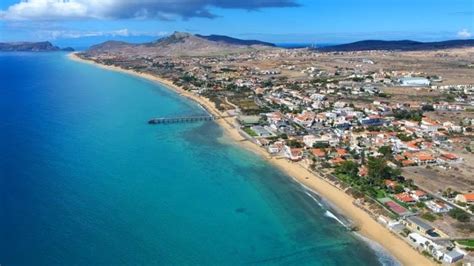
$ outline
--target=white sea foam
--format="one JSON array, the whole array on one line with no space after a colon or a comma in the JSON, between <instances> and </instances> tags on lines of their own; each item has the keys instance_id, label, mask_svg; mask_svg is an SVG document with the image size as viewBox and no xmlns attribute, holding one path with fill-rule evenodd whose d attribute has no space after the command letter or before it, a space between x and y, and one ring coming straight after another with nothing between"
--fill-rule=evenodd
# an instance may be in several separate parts
<instances>
[{"instance_id":1,"label":"white sea foam","mask_svg":"<svg viewBox=\"0 0 474 266\"><path fill-rule=\"evenodd\" d=\"M340 219L334 214L331 211L327 210L326 211L324 215L327 217L331 218L335 220L339 223L345 227L347 227L347 225Z\"/></svg>"},{"instance_id":2,"label":"white sea foam","mask_svg":"<svg viewBox=\"0 0 474 266\"><path fill-rule=\"evenodd\" d=\"M321 207L326 210L324 215L327 217L328 217L335 220L342 225L347 228L348 226L344 221L339 218L333 213L329 210L328 211L329 206L327 206L324 204L323 203L321 198L321 200L316 197L314 192L307 187L302 184L301 185L304 189L305 194L309 196L311 198Z\"/></svg>"},{"instance_id":3,"label":"white sea foam","mask_svg":"<svg viewBox=\"0 0 474 266\"><path fill-rule=\"evenodd\" d=\"M378 243L367 238L357 233L354 234L358 237L368 244L368 245L375 253L380 263L385 266L402 266L402 264L385 249ZM327 217L335 220L342 225L347 228L348 226L346 223L329 210L328 211L329 206L325 205L323 199L319 199L314 195L319 195L314 192L303 184L300 184L304 190L305 194L314 200L318 205L326 210L324 214Z\"/></svg>"},{"instance_id":4,"label":"white sea foam","mask_svg":"<svg viewBox=\"0 0 474 266\"><path fill-rule=\"evenodd\" d=\"M306 191L305 192L306 196L307 195L315 201L320 207L324 207L324 205L315 197L310 193L312 192Z\"/></svg>"},{"instance_id":5,"label":"white sea foam","mask_svg":"<svg viewBox=\"0 0 474 266\"><path fill-rule=\"evenodd\" d=\"M380 263L385 266L401 266L403 265L384 248L378 243L367 238L357 233L355 234L361 239L368 244L368 245L375 253Z\"/></svg>"}]
</instances>

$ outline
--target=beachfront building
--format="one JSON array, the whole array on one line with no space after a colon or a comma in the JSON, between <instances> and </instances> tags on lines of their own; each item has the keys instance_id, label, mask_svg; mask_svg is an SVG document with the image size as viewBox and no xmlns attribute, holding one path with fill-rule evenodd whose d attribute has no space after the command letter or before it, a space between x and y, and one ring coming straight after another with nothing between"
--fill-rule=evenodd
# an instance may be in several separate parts
<instances>
[{"instance_id":1,"label":"beachfront building","mask_svg":"<svg viewBox=\"0 0 474 266\"><path fill-rule=\"evenodd\" d=\"M447 263L454 263L464 258L464 253L459 250L455 249L452 250L448 252L443 255L443 261Z\"/></svg>"},{"instance_id":2,"label":"beachfront building","mask_svg":"<svg viewBox=\"0 0 474 266\"><path fill-rule=\"evenodd\" d=\"M269 137L273 136L273 134L263 127L259 125L255 125L257 126L252 126L251 129L258 137Z\"/></svg>"},{"instance_id":3,"label":"beachfront building","mask_svg":"<svg viewBox=\"0 0 474 266\"><path fill-rule=\"evenodd\" d=\"M419 233L423 235L430 235L434 233L435 228L428 224L418 217L416 216L411 216L406 218L404 222L405 226L411 230Z\"/></svg>"},{"instance_id":4,"label":"beachfront building","mask_svg":"<svg viewBox=\"0 0 474 266\"><path fill-rule=\"evenodd\" d=\"M301 148L292 148L286 145L285 144L284 150L285 156L292 161L298 161L302 159L303 157L303 149Z\"/></svg>"},{"instance_id":5,"label":"beachfront building","mask_svg":"<svg viewBox=\"0 0 474 266\"><path fill-rule=\"evenodd\" d=\"M436 251L440 249L443 248L431 240L417 233L409 233L408 237L418 249L424 250L429 252L433 255L434 255L436 259L441 260L443 256L443 254L439 252Z\"/></svg>"},{"instance_id":6,"label":"beachfront building","mask_svg":"<svg viewBox=\"0 0 474 266\"><path fill-rule=\"evenodd\" d=\"M274 155L282 152L282 151L284 147L284 143L282 141L278 141L271 144L269 145L267 149L270 154Z\"/></svg>"},{"instance_id":7,"label":"beachfront building","mask_svg":"<svg viewBox=\"0 0 474 266\"><path fill-rule=\"evenodd\" d=\"M417 233L410 233L408 236L412 243L417 249L425 251L432 255L435 259L448 263L453 263L463 259L465 254L459 249L452 249L447 247L443 245L438 244L432 240L421 235Z\"/></svg>"}]
</instances>

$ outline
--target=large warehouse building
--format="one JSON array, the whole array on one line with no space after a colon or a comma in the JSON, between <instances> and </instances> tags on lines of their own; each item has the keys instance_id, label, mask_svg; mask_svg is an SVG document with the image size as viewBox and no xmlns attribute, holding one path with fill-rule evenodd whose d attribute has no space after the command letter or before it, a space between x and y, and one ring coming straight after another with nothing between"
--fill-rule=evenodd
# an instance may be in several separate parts
<instances>
[{"instance_id":1,"label":"large warehouse building","mask_svg":"<svg viewBox=\"0 0 474 266\"><path fill-rule=\"evenodd\" d=\"M399 82L401 86L429 86L431 82L430 81L429 79L422 77L404 77L399 79Z\"/></svg>"}]
</instances>

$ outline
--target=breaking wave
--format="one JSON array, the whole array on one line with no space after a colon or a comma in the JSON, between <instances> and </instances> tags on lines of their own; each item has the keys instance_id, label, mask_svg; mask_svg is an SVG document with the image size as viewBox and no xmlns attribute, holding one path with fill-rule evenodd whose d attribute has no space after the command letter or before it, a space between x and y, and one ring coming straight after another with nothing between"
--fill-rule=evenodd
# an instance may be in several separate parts
<instances>
[{"instance_id":1,"label":"breaking wave","mask_svg":"<svg viewBox=\"0 0 474 266\"><path fill-rule=\"evenodd\" d=\"M378 243L367 238L357 233L355 234L361 239L368 244L368 245L375 253L380 263L385 266L402 266L402 264L395 258L385 249Z\"/></svg>"}]
</instances>

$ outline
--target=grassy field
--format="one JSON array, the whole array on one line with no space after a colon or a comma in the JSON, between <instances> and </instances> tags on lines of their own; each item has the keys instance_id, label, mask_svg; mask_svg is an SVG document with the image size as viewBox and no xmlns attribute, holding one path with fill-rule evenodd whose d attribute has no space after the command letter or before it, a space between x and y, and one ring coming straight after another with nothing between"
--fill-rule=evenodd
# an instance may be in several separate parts
<instances>
[{"instance_id":1,"label":"grassy field","mask_svg":"<svg viewBox=\"0 0 474 266\"><path fill-rule=\"evenodd\" d=\"M242 129L248 134L253 137L257 136L257 135L250 127L246 127Z\"/></svg>"},{"instance_id":2,"label":"grassy field","mask_svg":"<svg viewBox=\"0 0 474 266\"><path fill-rule=\"evenodd\" d=\"M468 239L464 240L461 240L455 241L461 245L466 246L472 248L474 248L474 239Z\"/></svg>"}]
</instances>

